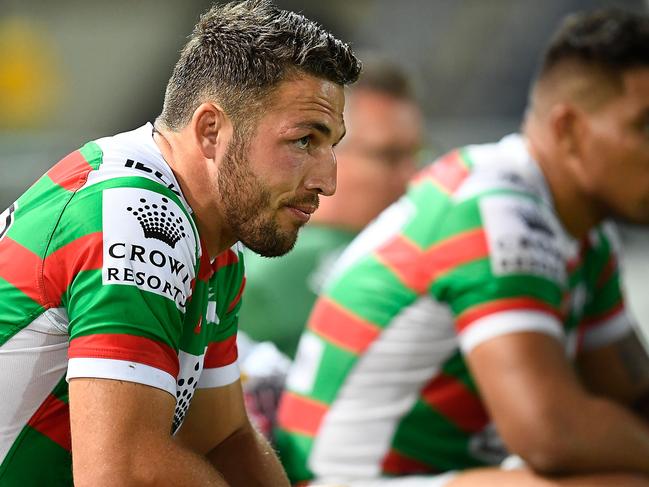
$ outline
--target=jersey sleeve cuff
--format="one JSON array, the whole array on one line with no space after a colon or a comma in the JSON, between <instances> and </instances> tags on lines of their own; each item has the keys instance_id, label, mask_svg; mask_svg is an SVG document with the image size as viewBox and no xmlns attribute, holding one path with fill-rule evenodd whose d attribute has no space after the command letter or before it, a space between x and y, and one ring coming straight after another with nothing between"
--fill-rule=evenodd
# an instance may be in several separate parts
<instances>
[{"instance_id":1,"label":"jersey sleeve cuff","mask_svg":"<svg viewBox=\"0 0 649 487\"><path fill-rule=\"evenodd\" d=\"M529 310L516 310L490 314L474 321L459 334L460 347L465 355L478 345L493 338L503 335L519 332L537 332L549 335L562 342L566 338L561 324L555 316L541 311Z\"/></svg>"},{"instance_id":2,"label":"jersey sleeve cuff","mask_svg":"<svg viewBox=\"0 0 649 487\"><path fill-rule=\"evenodd\" d=\"M228 365L220 367L203 369L197 388L201 389L219 387L225 386L235 382L240 376L240 372L238 363L236 361Z\"/></svg>"},{"instance_id":3,"label":"jersey sleeve cuff","mask_svg":"<svg viewBox=\"0 0 649 487\"><path fill-rule=\"evenodd\" d=\"M67 381L74 378L93 378L119 380L141 384L157 388L167 392L175 398L176 388L176 380L172 375L160 369L147 365L131 361L113 359L95 358L70 358L68 362L68 368L66 378Z\"/></svg>"},{"instance_id":4,"label":"jersey sleeve cuff","mask_svg":"<svg viewBox=\"0 0 649 487\"><path fill-rule=\"evenodd\" d=\"M628 315L623 308L618 313L603 321L589 326L584 332L581 341L580 351L586 351L596 349L607 345L620 339L632 331L633 327Z\"/></svg>"}]
</instances>

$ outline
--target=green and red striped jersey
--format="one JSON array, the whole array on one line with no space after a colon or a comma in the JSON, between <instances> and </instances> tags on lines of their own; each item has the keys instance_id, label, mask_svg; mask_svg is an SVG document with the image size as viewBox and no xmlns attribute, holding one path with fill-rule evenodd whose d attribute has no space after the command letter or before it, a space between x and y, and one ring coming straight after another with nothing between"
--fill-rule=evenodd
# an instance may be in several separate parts
<instances>
[{"instance_id":1,"label":"green and red striped jersey","mask_svg":"<svg viewBox=\"0 0 649 487\"><path fill-rule=\"evenodd\" d=\"M479 344L503 334L526 331L548 334L564 344L568 356L615 341L631 330L622 302L615 250L607 226L595 228L584 241L575 241L559 223L544 177L517 134L493 144L469 146L452 152L425 168L412 182L406 195L388 209L352 242L335 266L332 279L316 303L301 341L280 407L277 440L282 459L293 481L316 478L332 481L442 472L499 463L506 454L463 356Z\"/></svg>"},{"instance_id":2,"label":"green and red striped jersey","mask_svg":"<svg viewBox=\"0 0 649 487\"><path fill-rule=\"evenodd\" d=\"M88 143L56 164L0 216L0 367L3 371L0 384L4 399L0 403L0 485L72 485L67 380L74 378L106 378L140 383L163 390L177 398L171 431L176 431L182 422L196 388L220 387L239 379L236 344L237 316L244 283L242 248L238 243L211 261L203 249L193 216L174 176L152 138L152 127L149 123L139 129Z\"/></svg>"}]
</instances>

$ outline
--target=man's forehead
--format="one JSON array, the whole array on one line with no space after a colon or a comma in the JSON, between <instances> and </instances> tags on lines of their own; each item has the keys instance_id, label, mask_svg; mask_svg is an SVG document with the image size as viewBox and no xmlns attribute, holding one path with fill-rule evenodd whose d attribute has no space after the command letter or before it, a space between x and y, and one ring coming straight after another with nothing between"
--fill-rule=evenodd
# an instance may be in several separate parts
<instances>
[{"instance_id":1,"label":"man's forehead","mask_svg":"<svg viewBox=\"0 0 649 487\"><path fill-rule=\"evenodd\" d=\"M344 92L342 87L334 82L308 75L282 81L273 92L269 100L273 108L279 110L306 110L321 111L335 119L342 119L342 114L344 107Z\"/></svg>"},{"instance_id":2,"label":"man's forehead","mask_svg":"<svg viewBox=\"0 0 649 487\"><path fill-rule=\"evenodd\" d=\"M290 125L313 129L321 132L326 135L331 135L337 139L342 135L345 129L343 116L344 104L344 97L343 88L335 83L310 76L305 76L282 82L269 98L268 103L264 110L267 115L273 118L280 117Z\"/></svg>"}]
</instances>

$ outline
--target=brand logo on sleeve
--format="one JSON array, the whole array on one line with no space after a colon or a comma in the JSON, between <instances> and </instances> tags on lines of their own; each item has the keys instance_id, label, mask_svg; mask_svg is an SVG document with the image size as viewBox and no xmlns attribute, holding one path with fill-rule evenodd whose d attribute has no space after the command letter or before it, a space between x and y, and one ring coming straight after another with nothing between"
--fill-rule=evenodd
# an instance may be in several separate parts
<instances>
[{"instance_id":1,"label":"brand logo on sleeve","mask_svg":"<svg viewBox=\"0 0 649 487\"><path fill-rule=\"evenodd\" d=\"M151 174L155 177L161 182L170 190L180 197L181 195L174 183L169 180L171 179L159 170L151 167L143 163L128 158L124 166L128 168L132 168L148 174Z\"/></svg>"},{"instance_id":2,"label":"brand logo on sleeve","mask_svg":"<svg viewBox=\"0 0 649 487\"><path fill-rule=\"evenodd\" d=\"M5 236L13 224L15 220L15 211L17 208L17 203L14 203L2 213L0 215L0 240Z\"/></svg>"}]
</instances>

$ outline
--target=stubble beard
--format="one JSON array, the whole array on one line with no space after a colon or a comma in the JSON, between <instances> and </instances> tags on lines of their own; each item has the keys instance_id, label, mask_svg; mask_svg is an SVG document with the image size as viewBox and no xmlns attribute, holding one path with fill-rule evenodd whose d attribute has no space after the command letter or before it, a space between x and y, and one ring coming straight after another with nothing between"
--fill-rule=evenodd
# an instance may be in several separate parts
<instances>
[{"instance_id":1,"label":"stubble beard","mask_svg":"<svg viewBox=\"0 0 649 487\"><path fill-rule=\"evenodd\" d=\"M237 239L254 252L266 257L274 257L283 255L290 251L295 244L299 227L287 231L280 228L274 216L276 212L272 207L270 191L262 181L251 171L249 162L247 158L248 148L240 135L235 132L218 173L218 186L226 222Z\"/></svg>"}]
</instances>

